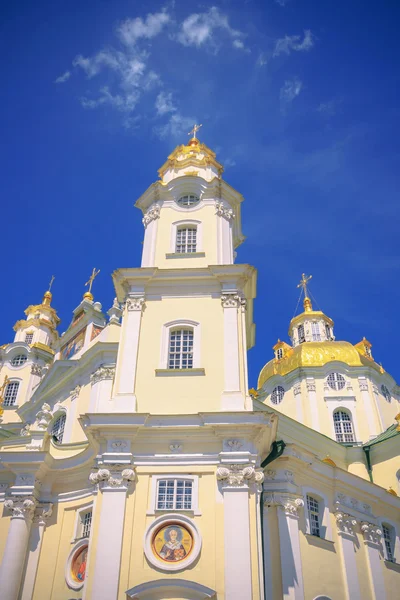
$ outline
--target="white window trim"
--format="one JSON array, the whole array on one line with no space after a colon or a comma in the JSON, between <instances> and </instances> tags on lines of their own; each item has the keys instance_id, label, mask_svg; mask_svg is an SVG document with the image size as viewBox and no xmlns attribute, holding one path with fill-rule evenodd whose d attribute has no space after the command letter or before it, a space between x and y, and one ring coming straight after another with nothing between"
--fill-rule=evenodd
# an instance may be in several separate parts
<instances>
[{"instance_id":1,"label":"white window trim","mask_svg":"<svg viewBox=\"0 0 400 600\"><path fill-rule=\"evenodd\" d=\"M2 408L6 410L10 410L15 409L19 406L19 399L21 392L22 382L22 378L12 377L7 381L7 385L4 391L4 396L5 398L5 393L9 384L15 382L19 384L15 401L15 403L11 405L5 405L3 404Z\"/></svg>"},{"instance_id":2,"label":"white window trim","mask_svg":"<svg viewBox=\"0 0 400 600\"><path fill-rule=\"evenodd\" d=\"M13 353L13 354L9 359L9 368L17 371L27 366L30 361L29 362L29 357L27 353L24 353L20 351L17 351ZM26 359L22 364L18 365L14 365L13 366L12 361L17 357L21 355L26 357Z\"/></svg>"},{"instance_id":3,"label":"white window trim","mask_svg":"<svg viewBox=\"0 0 400 600\"><path fill-rule=\"evenodd\" d=\"M333 418L333 414L336 410L341 409L350 414L352 421L354 434L355 438L355 442L359 442L361 439L359 432L358 423L356 413L356 399L354 396L348 397L337 396L333 397L329 396L324 396L324 399L328 408L332 434L332 439L336 441L336 435L335 431Z\"/></svg>"},{"instance_id":4,"label":"white window trim","mask_svg":"<svg viewBox=\"0 0 400 600\"><path fill-rule=\"evenodd\" d=\"M149 508L146 514L149 515L154 515L158 513L183 513L181 512L190 513L195 516L201 515L198 504L198 499L199 479L198 475L189 475L177 473L173 475L167 475L161 474L152 476L150 499L150 503ZM192 509L157 509L157 495L158 481L161 480L169 480L179 479L192 481Z\"/></svg>"},{"instance_id":5,"label":"white window trim","mask_svg":"<svg viewBox=\"0 0 400 600\"><path fill-rule=\"evenodd\" d=\"M202 222L198 220L190 219L184 219L172 223L171 232L170 249L170 253L175 254L176 252L176 244L177 232L178 228L184 227L186 226L191 227L196 226L197 230L196 235L196 253L203 252L203 231Z\"/></svg>"},{"instance_id":6,"label":"white window trim","mask_svg":"<svg viewBox=\"0 0 400 600\"><path fill-rule=\"evenodd\" d=\"M200 339L201 331L199 322L185 319L181 319L165 323L162 327L160 361L159 369L168 369L169 339L171 329L180 328L193 328L193 365L192 369L196 369L201 368L200 361ZM179 372L179 369L174 369L174 371Z\"/></svg>"},{"instance_id":7,"label":"white window trim","mask_svg":"<svg viewBox=\"0 0 400 600\"><path fill-rule=\"evenodd\" d=\"M48 431L49 434L52 435L52 429L54 424L56 420L62 416L65 416L65 421L64 425L63 438L62 442L59 443L62 444L69 442L70 434L70 430L66 428L69 421L68 416L68 412L66 407L62 406L62 407L55 405L53 415L52 413L52 418L49 424Z\"/></svg>"},{"instance_id":8,"label":"white window trim","mask_svg":"<svg viewBox=\"0 0 400 600\"><path fill-rule=\"evenodd\" d=\"M89 541L91 537L93 528L94 504L93 501L92 501L76 509L75 508L76 512L74 526L74 534L71 540L71 543L74 543L82 539ZM85 537L79 536L79 532L81 527L81 515L91 510L92 512L92 524L90 533L89 537Z\"/></svg>"},{"instance_id":9,"label":"white window trim","mask_svg":"<svg viewBox=\"0 0 400 600\"><path fill-rule=\"evenodd\" d=\"M383 534L383 526L384 524L388 525L393 528L395 536L393 551L393 558L395 563L398 564L400 560L400 538L398 529L398 525L390 519L381 516L378 520L379 525L382 532L382 536L381 540L384 559L386 561L388 561L384 539Z\"/></svg>"},{"instance_id":10,"label":"white window trim","mask_svg":"<svg viewBox=\"0 0 400 600\"><path fill-rule=\"evenodd\" d=\"M328 541L333 541L331 519L330 514L328 497L321 491L311 487L303 487L302 490L304 498L304 511L306 527L306 533L312 536L311 531L307 502L307 494L313 497L319 502L320 520L320 539L324 539Z\"/></svg>"}]
</instances>

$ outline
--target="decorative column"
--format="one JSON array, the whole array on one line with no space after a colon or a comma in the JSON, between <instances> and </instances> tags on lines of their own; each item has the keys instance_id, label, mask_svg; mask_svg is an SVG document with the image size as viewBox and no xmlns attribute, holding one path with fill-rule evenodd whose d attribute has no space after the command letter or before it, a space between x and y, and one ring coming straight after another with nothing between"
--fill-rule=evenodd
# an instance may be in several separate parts
<instances>
[{"instance_id":1,"label":"decorative column","mask_svg":"<svg viewBox=\"0 0 400 600\"><path fill-rule=\"evenodd\" d=\"M364 521L361 524L361 532L362 532L367 555L368 571L371 590L371 595L374 600L386 600L386 594L382 567L381 548L381 541L382 531L378 526L368 522Z\"/></svg>"},{"instance_id":2,"label":"decorative column","mask_svg":"<svg viewBox=\"0 0 400 600\"><path fill-rule=\"evenodd\" d=\"M357 570L355 550L357 520L350 514L342 512L338 512L335 514L341 548L342 564L344 579L344 585L346 592L346 600L362 600Z\"/></svg>"},{"instance_id":3,"label":"decorative column","mask_svg":"<svg viewBox=\"0 0 400 600\"><path fill-rule=\"evenodd\" d=\"M126 300L122 329L122 339L119 346L117 364L117 389L115 395L115 408L120 411L136 412L136 403L135 388L137 363L141 322L143 311L145 307L145 300L144 296L138 296L130 295Z\"/></svg>"},{"instance_id":4,"label":"decorative column","mask_svg":"<svg viewBox=\"0 0 400 600\"><path fill-rule=\"evenodd\" d=\"M224 500L224 541L225 563L225 600L252 600L253 596L252 587L252 580L250 534L249 495L251 484L262 484L264 477L262 471L256 471L253 465L231 464L217 468L217 480L221 482L221 489Z\"/></svg>"},{"instance_id":5,"label":"decorative column","mask_svg":"<svg viewBox=\"0 0 400 600\"><path fill-rule=\"evenodd\" d=\"M265 495L264 502L264 506L272 506L276 504L279 536L282 582L282 596L283 600L304 600L304 595L300 547L299 530L299 510L304 506L304 502L302 498L293 496L289 494L274 494Z\"/></svg>"},{"instance_id":6,"label":"decorative column","mask_svg":"<svg viewBox=\"0 0 400 600\"><path fill-rule=\"evenodd\" d=\"M125 511L126 497L127 491L131 488L135 478L135 471L131 468L111 467L109 468L101 468L92 473L89 478L90 482L95 485L102 495L101 502L98 535L95 555L91 570L93 574L92 599L100 598L115 599L118 595L120 569Z\"/></svg>"},{"instance_id":7,"label":"decorative column","mask_svg":"<svg viewBox=\"0 0 400 600\"><path fill-rule=\"evenodd\" d=\"M2 600L17 600L21 584L21 580L28 546L29 536L33 517L37 502L34 497L18 496L5 500L4 507L12 513L6 544L0 570L0 587Z\"/></svg>"},{"instance_id":8,"label":"decorative column","mask_svg":"<svg viewBox=\"0 0 400 600\"><path fill-rule=\"evenodd\" d=\"M307 378L306 383L310 408L311 418L311 427L318 432L320 428L319 425L318 403L317 399L315 379L313 378Z\"/></svg>"},{"instance_id":9,"label":"decorative column","mask_svg":"<svg viewBox=\"0 0 400 600\"><path fill-rule=\"evenodd\" d=\"M157 204L153 204L145 214L142 220L145 230L145 234L143 246L142 260L141 267L150 267L155 265L155 253L158 222L161 207Z\"/></svg>"},{"instance_id":10,"label":"decorative column","mask_svg":"<svg viewBox=\"0 0 400 600\"><path fill-rule=\"evenodd\" d=\"M43 536L46 523L52 514L52 510L53 504L49 503L38 507L34 514L30 535L28 557L23 585L22 593L19 600L30 600L32 599L40 555L43 540Z\"/></svg>"},{"instance_id":11,"label":"decorative column","mask_svg":"<svg viewBox=\"0 0 400 600\"><path fill-rule=\"evenodd\" d=\"M216 215L220 217L218 221L217 228L218 243L217 254L218 264L233 264L233 253L232 230L232 222L235 218L235 214L229 205L220 200L216 201Z\"/></svg>"},{"instance_id":12,"label":"decorative column","mask_svg":"<svg viewBox=\"0 0 400 600\"><path fill-rule=\"evenodd\" d=\"M222 410L244 410L245 399L240 387L240 371L239 338L238 315L239 308L245 310L246 300L236 292L224 293L221 297L224 320L224 390L222 396Z\"/></svg>"}]
</instances>

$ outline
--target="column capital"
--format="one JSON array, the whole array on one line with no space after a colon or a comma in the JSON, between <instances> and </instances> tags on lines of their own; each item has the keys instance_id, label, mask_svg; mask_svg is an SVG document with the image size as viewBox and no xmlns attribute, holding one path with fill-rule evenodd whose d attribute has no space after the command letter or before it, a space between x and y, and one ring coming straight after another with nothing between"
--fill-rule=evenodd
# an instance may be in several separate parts
<instances>
[{"instance_id":1,"label":"column capital","mask_svg":"<svg viewBox=\"0 0 400 600\"><path fill-rule=\"evenodd\" d=\"M150 207L144 215L142 219L142 222L145 228L146 228L149 223L154 220L159 218L160 216L160 212L161 208L159 204L154 204L150 206Z\"/></svg>"},{"instance_id":2,"label":"column capital","mask_svg":"<svg viewBox=\"0 0 400 600\"><path fill-rule=\"evenodd\" d=\"M256 470L253 465L233 464L223 466L219 466L216 473L217 480L225 482L229 488L239 488L244 487L251 483L262 484L264 480L264 473L260 470Z\"/></svg>"},{"instance_id":3,"label":"column capital","mask_svg":"<svg viewBox=\"0 0 400 600\"><path fill-rule=\"evenodd\" d=\"M8 498L4 503L4 507L12 513L12 518L23 519L29 521L33 520L34 513L37 506L37 501L34 497L18 496L14 496L12 499Z\"/></svg>"},{"instance_id":4,"label":"column capital","mask_svg":"<svg viewBox=\"0 0 400 600\"><path fill-rule=\"evenodd\" d=\"M126 308L128 312L134 311L138 311L142 312L145 306L145 297L143 296L128 296L126 300Z\"/></svg>"},{"instance_id":5,"label":"column capital","mask_svg":"<svg viewBox=\"0 0 400 600\"><path fill-rule=\"evenodd\" d=\"M53 510L53 503L47 503L45 504L40 504L36 509L34 513L33 520L33 525L45 526L47 521L51 517Z\"/></svg>"},{"instance_id":6,"label":"column capital","mask_svg":"<svg viewBox=\"0 0 400 600\"><path fill-rule=\"evenodd\" d=\"M217 201L215 206L216 208L216 214L221 217L225 218L228 222L234 219L236 215L232 209L222 201Z\"/></svg>"},{"instance_id":7,"label":"column capital","mask_svg":"<svg viewBox=\"0 0 400 600\"><path fill-rule=\"evenodd\" d=\"M353 515L340 511L335 513L336 522L339 534L347 534L351 536L355 536L356 530L358 523L357 519Z\"/></svg>"},{"instance_id":8,"label":"column capital","mask_svg":"<svg viewBox=\"0 0 400 600\"><path fill-rule=\"evenodd\" d=\"M276 506L280 510L284 512L288 516L298 518L300 509L304 507L304 502L303 498L284 493L278 494L272 493L264 496L264 507Z\"/></svg>"},{"instance_id":9,"label":"column capital","mask_svg":"<svg viewBox=\"0 0 400 600\"><path fill-rule=\"evenodd\" d=\"M110 469L100 468L93 471L89 476L89 481L99 489L103 491L109 489L119 489L127 491L136 478L136 476L134 468L125 468L115 467Z\"/></svg>"},{"instance_id":10,"label":"column capital","mask_svg":"<svg viewBox=\"0 0 400 600\"><path fill-rule=\"evenodd\" d=\"M377 525L370 523L366 521L361 521L361 531L363 535L364 541L372 543L379 545L381 541L382 531Z\"/></svg>"},{"instance_id":11,"label":"column capital","mask_svg":"<svg viewBox=\"0 0 400 600\"><path fill-rule=\"evenodd\" d=\"M244 298L236 291L234 292L226 292L221 295L221 299L222 305L224 309L229 308L242 308L244 311L246 308L247 302L245 298Z\"/></svg>"},{"instance_id":12,"label":"column capital","mask_svg":"<svg viewBox=\"0 0 400 600\"><path fill-rule=\"evenodd\" d=\"M91 374L90 379L92 386L102 380L109 379L114 379L115 373L115 365L101 365L98 369Z\"/></svg>"}]
</instances>

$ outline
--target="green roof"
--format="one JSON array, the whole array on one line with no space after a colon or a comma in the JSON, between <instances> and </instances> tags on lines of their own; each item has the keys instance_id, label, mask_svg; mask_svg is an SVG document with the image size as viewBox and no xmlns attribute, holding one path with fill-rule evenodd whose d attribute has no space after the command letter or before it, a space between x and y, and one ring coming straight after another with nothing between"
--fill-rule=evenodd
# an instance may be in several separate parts
<instances>
[{"instance_id":1,"label":"green roof","mask_svg":"<svg viewBox=\"0 0 400 600\"><path fill-rule=\"evenodd\" d=\"M390 426L390 427L375 438L367 443L363 444L363 447L368 447L384 441L393 437L400 435L400 431L397 429L398 425L397 423L394 424Z\"/></svg>"}]
</instances>

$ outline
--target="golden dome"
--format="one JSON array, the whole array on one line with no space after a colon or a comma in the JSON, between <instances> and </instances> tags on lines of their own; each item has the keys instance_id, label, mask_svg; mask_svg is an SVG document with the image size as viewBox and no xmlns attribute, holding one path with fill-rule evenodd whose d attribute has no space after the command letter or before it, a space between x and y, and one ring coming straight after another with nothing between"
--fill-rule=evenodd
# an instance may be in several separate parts
<instances>
[{"instance_id":1,"label":"golden dome","mask_svg":"<svg viewBox=\"0 0 400 600\"><path fill-rule=\"evenodd\" d=\"M351 343L343 341L326 341L324 342L309 342L303 343L294 348L290 348L284 357L280 359L275 358L267 363L263 368L260 373L258 381L258 390L262 387L268 379L277 374L283 376L298 368L305 367L318 367L334 361L342 362L349 366L370 366L379 372L380 368L371 358L364 355L354 346Z\"/></svg>"}]
</instances>

